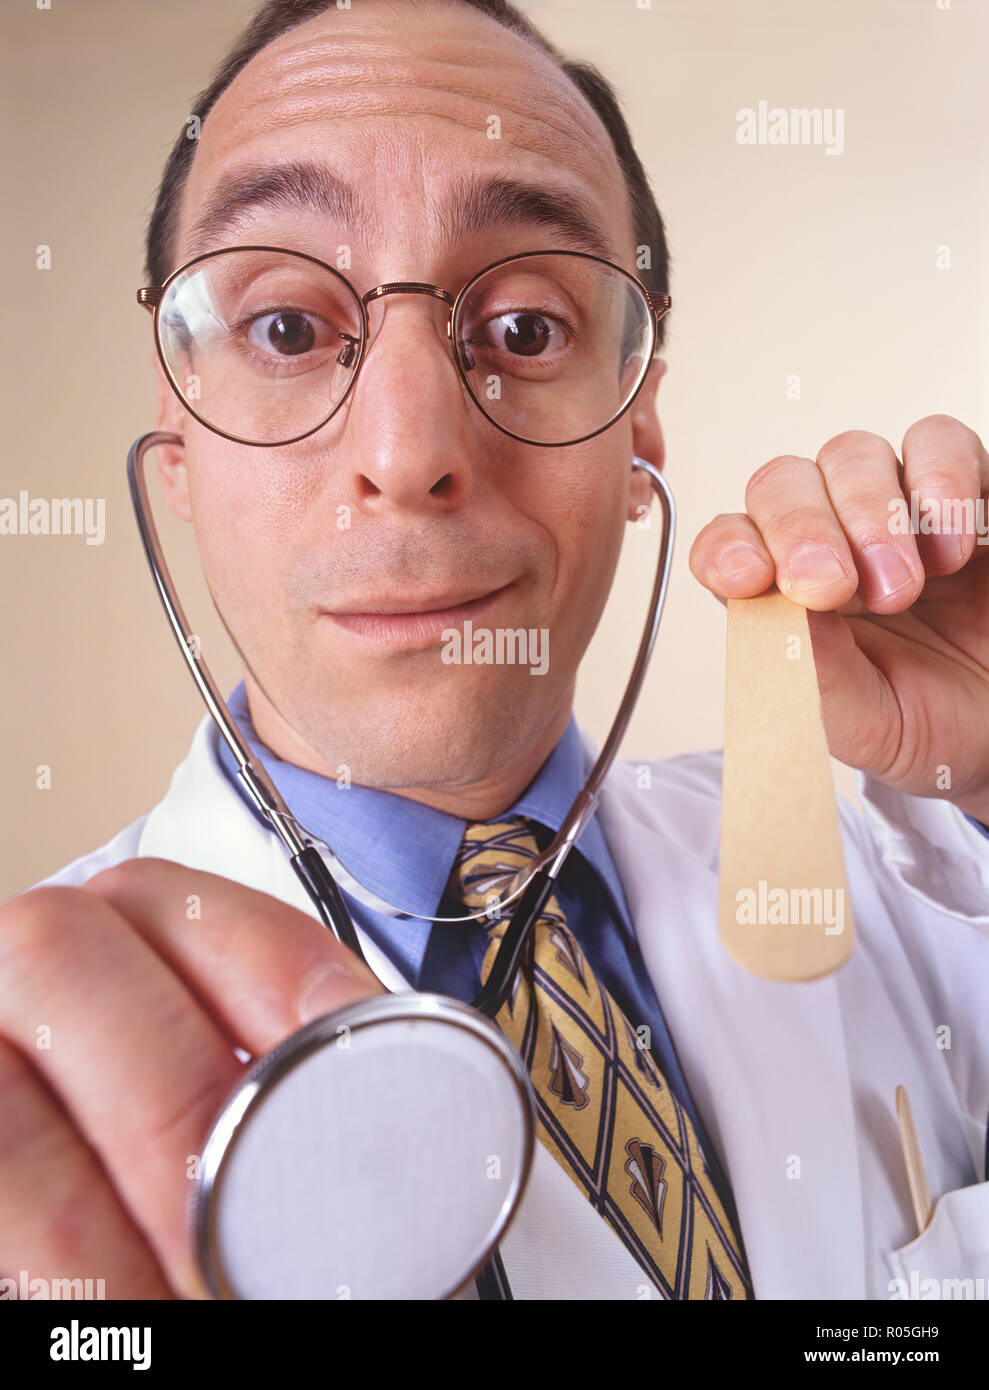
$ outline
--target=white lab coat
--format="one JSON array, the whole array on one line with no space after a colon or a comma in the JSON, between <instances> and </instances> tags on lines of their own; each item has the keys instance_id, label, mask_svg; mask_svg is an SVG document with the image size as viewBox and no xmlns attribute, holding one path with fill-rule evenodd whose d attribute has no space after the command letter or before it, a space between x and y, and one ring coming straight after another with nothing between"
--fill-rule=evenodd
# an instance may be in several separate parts
<instances>
[{"instance_id":1,"label":"white lab coat","mask_svg":"<svg viewBox=\"0 0 989 1390\"><path fill-rule=\"evenodd\" d=\"M989 1183L982 1182L989 1095L989 842L949 803L904 796L860 775L858 785L866 813L839 801L846 870L858 936L852 959L836 974L810 984L761 981L731 961L719 945L717 932L720 754L711 751L650 763L616 763L603 787L598 816L621 879L645 962L703 1123L731 1182L757 1298L959 1297L965 1286L918 1282L983 1277L974 1295L989 1296ZM204 718L161 803L99 850L45 881L80 885L105 866L135 856L159 856L235 879L313 912L279 841L256 821L218 762L216 732ZM547 1151L541 1145L519 1213L500 1247L516 1298L637 1298L658 1296L644 1273ZM897 1129L894 1097L898 1082L908 1089L933 1200L947 1194L926 1237L917 1238ZM362 933L369 962L390 989L410 986ZM650 767L651 790L642 789L644 765Z\"/></svg>"}]
</instances>

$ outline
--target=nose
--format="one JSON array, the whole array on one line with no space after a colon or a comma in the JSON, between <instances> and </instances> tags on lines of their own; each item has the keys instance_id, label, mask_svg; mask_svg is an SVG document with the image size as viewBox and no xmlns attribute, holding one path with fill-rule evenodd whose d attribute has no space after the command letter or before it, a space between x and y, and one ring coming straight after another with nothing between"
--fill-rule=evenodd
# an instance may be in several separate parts
<instances>
[{"instance_id":1,"label":"nose","mask_svg":"<svg viewBox=\"0 0 989 1390\"><path fill-rule=\"evenodd\" d=\"M349 500L369 514L397 511L434 514L462 507L471 493L478 424L471 419L473 408L453 361L447 329L449 309L443 301L425 295L390 293L368 304L369 344L349 397L343 443Z\"/></svg>"}]
</instances>

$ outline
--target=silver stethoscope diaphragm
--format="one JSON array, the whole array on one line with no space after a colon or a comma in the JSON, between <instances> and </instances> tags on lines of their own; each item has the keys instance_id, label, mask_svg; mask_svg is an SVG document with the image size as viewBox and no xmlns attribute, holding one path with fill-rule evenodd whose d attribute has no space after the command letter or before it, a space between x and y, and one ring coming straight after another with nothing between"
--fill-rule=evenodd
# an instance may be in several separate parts
<instances>
[{"instance_id":1,"label":"silver stethoscope diaphragm","mask_svg":"<svg viewBox=\"0 0 989 1390\"><path fill-rule=\"evenodd\" d=\"M253 1066L230 1096L208 1135L195 1194L193 1217L201 1267L213 1296L228 1299L441 1299L453 1297L485 1266L518 1206L532 1162L535 1126L531 1085L520 1057L495 1024L467 1005L438 995L402 993L373 997L308 1023Z\"/></svg>"}]
</instances>

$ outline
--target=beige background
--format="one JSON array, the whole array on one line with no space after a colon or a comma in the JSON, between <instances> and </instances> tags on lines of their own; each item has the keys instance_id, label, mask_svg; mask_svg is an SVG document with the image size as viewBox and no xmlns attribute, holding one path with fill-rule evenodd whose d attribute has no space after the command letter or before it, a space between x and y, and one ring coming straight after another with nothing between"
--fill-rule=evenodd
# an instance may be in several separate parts
<instances>
[{"instance_id":1,"label":"beige background","mask_svg":"<svg viewBox=\"0 0 989 1390\"><path fill-rule=\"evenodd\" d=\"M596 60L618 89L670 231L675 304L660 403L681 524L676 570L655 663L624 754L656 757L721 744L724 611L686 569L690 541L715 512L742 509L745 480L761 463L784 451L810 455L842 428L868 428L899 443L909 422L935 410L951 413L989 434L989 102L983 57L989 49L989 0L828 0L651 0L533 0L520 6L567 52ZM47 12L24 0L4 0L4 88L3 383L6 411L0 496L105 496L107 543L88 548L80 537L0 537L0 768L0 897L20 889L101 843L159 799L202 711L154 599L134 530L123 474L127 447L155 422L149 321L133 300L142 278L142 235L165 154L212 68L253 7L244 0L53 0ZM580 682L578 715L600 739L618 695L616 676L634 650L656 536L630 531L618 584ZM819 147L743 147L735 142L735 112L763 100L781 106L845 108L845 151L835 158ZM216 619L207 614L188 534L165 528L190 615L225 690L239 675ZM52 270L35 270L37 245L52 246ZM52 768L51 790L35 788L38 765ZM951 246L951 270L935 268L939 245ZM801 400L785 398L789 375L801 376Z\"/></svg>"}]
</instances>

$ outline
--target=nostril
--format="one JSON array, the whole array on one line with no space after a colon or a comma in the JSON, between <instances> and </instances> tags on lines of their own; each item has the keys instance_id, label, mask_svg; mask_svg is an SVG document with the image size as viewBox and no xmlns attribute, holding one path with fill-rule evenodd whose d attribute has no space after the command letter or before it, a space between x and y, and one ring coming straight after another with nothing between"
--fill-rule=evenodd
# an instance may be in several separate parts
<instances>
[{"instance_id":1,"label":"nostril","mask_svg":"<svg viewBox=\"0 0 989 1390\"><path fill-rule=\"evenodd\" d=\"M358 485L361 496L364 500L381 495L381 489L370 479L366 475L361 474L358 481Z\"/></svg>"},{"instance_id":2,"label":"nostril","mask_svg":"<svg viewBox=\"0 0 989 1390\"><path fill-rule=\"evenodd\" d=\"M448 495L453 487L453 479L452 475L448 473L441 478L431 487L430 492L432 496L442 497Z\"/></svg>"}]
</instances>

